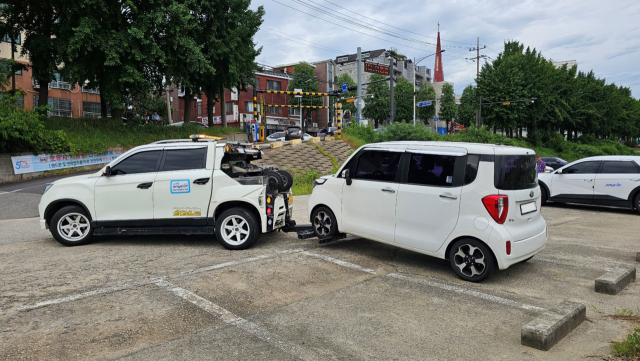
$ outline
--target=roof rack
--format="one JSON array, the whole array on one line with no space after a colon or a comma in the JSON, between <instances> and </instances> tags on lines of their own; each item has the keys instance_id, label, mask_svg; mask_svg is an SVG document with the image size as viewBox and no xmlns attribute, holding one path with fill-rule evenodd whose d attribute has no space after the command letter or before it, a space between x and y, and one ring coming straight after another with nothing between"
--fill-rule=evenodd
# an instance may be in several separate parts
<instances>
[{"instance_id":1,"label":"roof rack","mask_svg":"<svg viewBox=\"0 0 640 361\"><path fill-rule=\"evenodd\" d=\"M165 144L172 143L193 142L216 142L219 140L225 140L226 138L210 136L206 135L195 134L190 136L190 138L186 139L170 139L153 142L152 144Z\"/></svg>"}]
</instances>

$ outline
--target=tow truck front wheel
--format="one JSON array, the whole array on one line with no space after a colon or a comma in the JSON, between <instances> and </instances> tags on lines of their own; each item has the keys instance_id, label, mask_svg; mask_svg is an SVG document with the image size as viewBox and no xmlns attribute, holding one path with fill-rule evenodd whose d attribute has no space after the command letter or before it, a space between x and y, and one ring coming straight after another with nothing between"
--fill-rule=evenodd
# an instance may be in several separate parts
<instances>
[{"instance_id":1,"label":"tow truck front wheel","mask_svg":"<svg viewBox=\"0 0 640 361\"><path fill-rule=\"evenodd\" d=\"M218 218L216 222L215 231L216 237L223 246L230 250L237 250L246 249L252 246L257 240L259 233L259 224L252 213L243 208L232 208L223 212Z\"/></svg>"},{"instance_id":2,"label":"tow truck front wheel","mask_svg":"<svg viewBox=\"0 0 640 361\"><path fill-rule=\"evenodd\" d=\"M60 243L66 246L72 246L83 245L89 242L93 231L89 219L89 217L84 209L78 206L66 206L56 212L52 218L49 225L52 236Z\"/></svg>"}]
</instances>

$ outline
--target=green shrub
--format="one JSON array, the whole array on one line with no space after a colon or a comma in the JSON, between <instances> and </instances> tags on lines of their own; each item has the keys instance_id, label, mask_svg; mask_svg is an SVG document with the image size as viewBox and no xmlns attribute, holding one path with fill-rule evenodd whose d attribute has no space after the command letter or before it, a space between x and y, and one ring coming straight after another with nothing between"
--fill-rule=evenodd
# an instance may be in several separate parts
<instances>
[{"instance_id":1,"label":"green shrub","mask_svg":"<svg viewBox=\"0 0 640 361\"><path fill-rule=\"evenodd\" d=\"M634 357L640 357L640 328L635 328L634 333L627 336L627 340L620 342L613 342L612 346L612 350L615 356L619 356Z\"/></svg>"},{"instance_id":2,"label":"green shrub","mask_svg":"<svg viewBox=\"0 0 640 361\"><path fill-rule=\"evenodd\" d=\"M309 171L302 171L298 172L292 171L294 179L293 185L291 189L294 196L295 195L302 195L311 194L313 187L313 183L318 177L319 179L319 174L314 170Z\"/></svg>"}]
</instances>

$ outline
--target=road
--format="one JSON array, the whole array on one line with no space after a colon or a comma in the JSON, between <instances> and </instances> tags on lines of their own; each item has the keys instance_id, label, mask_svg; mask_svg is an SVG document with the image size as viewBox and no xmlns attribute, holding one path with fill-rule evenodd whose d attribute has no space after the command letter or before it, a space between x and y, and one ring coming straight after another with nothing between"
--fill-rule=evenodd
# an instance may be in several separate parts
<instances>
[{"instance_id":1,"label":"road","mask_svg":"<svg viewBox=\"0 0 640 361\"><path fill-rule=\"evenodd\" d=\"M300 240L294 235L277 232L263 236L251 250L227 251L209 236L136 237L101 237L89 245L69 248L56 243L47 231L39 230L37 214L39 195L51 178L15 184L0 186L0 199L3 205L0 220L0 360L41 359L45 360L106 359L141 360L243 359L272 360L290 359L319 360L401 359L582 360L584 356L608 354L611 340L619 340L632 331L635 323L611 317L623 308L637 310L640 291L637 281L615 296L594 293L594 280L611 267L636 267L635 255L640 249L638 241L638 215L630 210L564 205L545 206L542 211L549 224L550 238L548 247L530 261L493 274L491 278L479 285L460 281L444 261L362 239L351 239L321 247L315 240ZM546 353L520 345L521 327L564 299L586 304L588 320ZM294 199L295 218L304 221L307 196Z\"/></svg>"}]
</instances>

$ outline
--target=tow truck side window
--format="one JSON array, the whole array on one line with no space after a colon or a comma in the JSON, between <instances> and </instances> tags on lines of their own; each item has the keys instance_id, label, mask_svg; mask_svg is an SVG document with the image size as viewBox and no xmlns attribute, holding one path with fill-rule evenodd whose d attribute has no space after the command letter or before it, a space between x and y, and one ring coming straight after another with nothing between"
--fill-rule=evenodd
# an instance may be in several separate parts
<instances>
[{"instance_id":1,"label":"tow truck side window","mask_svg":"<svg viewBox=\"0 0 640 361\"><path fill-rule=\"evenodd\" d=\"M167 150L164 162L161 171L177 171L181 170L204 169L206 164L206 152L207 148L203 147L204 148L172 150Z\"/></svg>"},{"instance_id":2,"label":"tow truck side window","mask_svg":"<svg viewBox=\"0 0 640 361\"><path fill-rule=\"evenodd\" d=\"M158 167L160 158L162 151L158 150L156 151L150 151L137 153L132 155L115 165L112 170L112 174L117 175L133 174L155 172Z\"/></svg>"}]
</instances>

